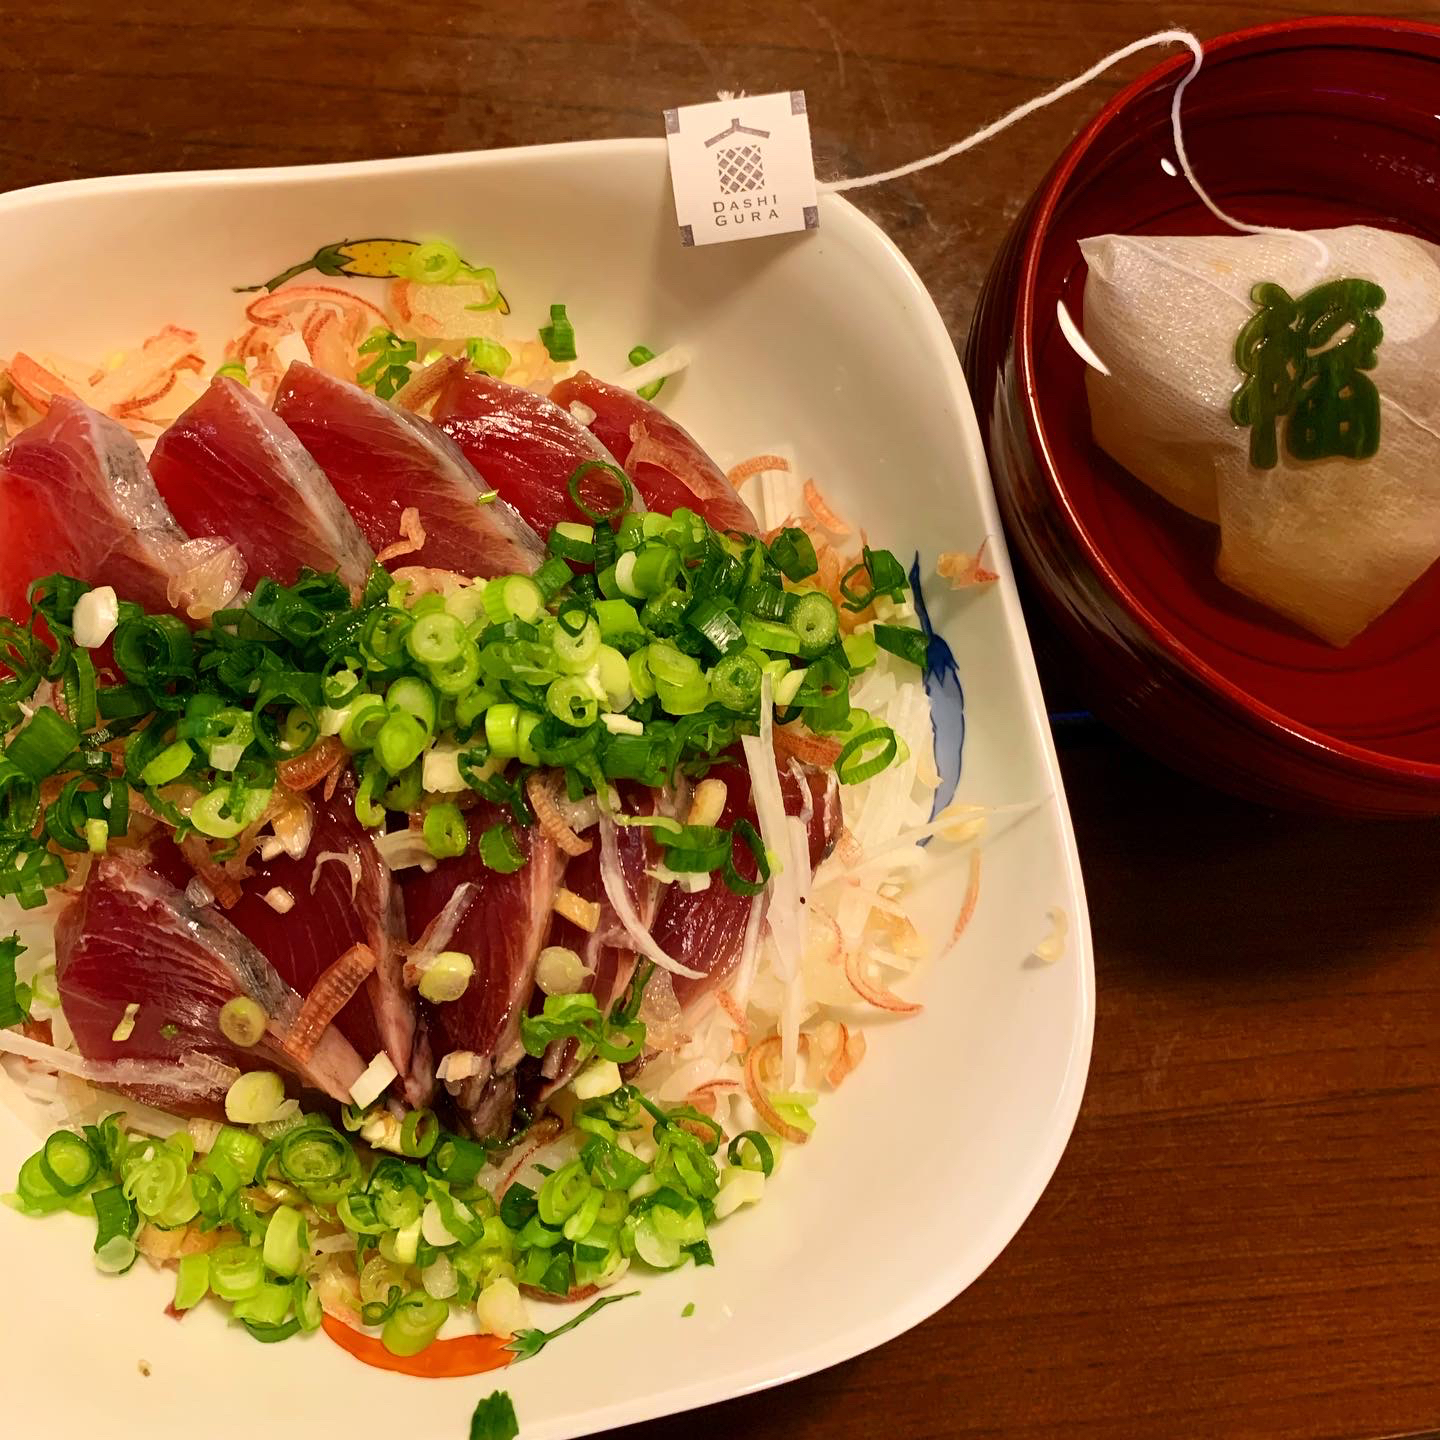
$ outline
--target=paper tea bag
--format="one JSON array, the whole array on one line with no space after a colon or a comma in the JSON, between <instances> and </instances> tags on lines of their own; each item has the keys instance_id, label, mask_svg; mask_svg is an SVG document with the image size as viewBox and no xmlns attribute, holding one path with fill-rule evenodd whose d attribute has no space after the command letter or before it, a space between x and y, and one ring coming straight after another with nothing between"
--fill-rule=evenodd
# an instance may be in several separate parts
<instances>
[{"instance_id":1,"label":"paper tea bag","mask_svg":"<svg viewBox=\"0 0 1440 1440\"><path fill-rule=\"evenodd\" d=\"M1084 336L1111 374L1086 369L1094 439L1115 460L1171 502L1221 528L1216 572L1223 581L1336 645L1345 645L1391 605L1440 557L1440 246L1364 226L1294 234L1185 237L1101 236L1080 242L1089 267L1084 306ZM1248 338L1245 373L1236 349L1243 330Z\"/></svg>"}]
</instances>

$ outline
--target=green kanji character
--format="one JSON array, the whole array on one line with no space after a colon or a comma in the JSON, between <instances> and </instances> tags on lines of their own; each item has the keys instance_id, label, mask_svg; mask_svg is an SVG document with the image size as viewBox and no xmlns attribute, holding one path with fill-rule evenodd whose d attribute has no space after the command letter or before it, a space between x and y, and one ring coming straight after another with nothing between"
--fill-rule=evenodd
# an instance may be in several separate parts
<instances>
[{"instance_id":1,"label":"green kanji character","mask_svg":"<svg viewBox=\"0 0 1440 1440\"><path fill-rule=\"evenodd\" d=\"M1299 460L1315 460L1337 456L1363 460L1377 453L1380 435L1380 395L1374 383L1364 372L1375 367L1384 329L1375 313L1386 300L1382 287L1362 279L1340 279L1314 288L1301 297L1297 305L1297 331L1305 357L1305 369L1294 411L1285 431L1288 454Z\"/></svg>"},{"instance_id":2,"label":"green kanji character","mask_svg":"<svg viewBox=\"0 0 1440 1440\"><path fill-rule=\"evenodd\" d=\"M1241 331L1236 341L1235 362L1246 377L1231 399L1231 414L1236 425L1250 427L1250 464L1263 469L1273 468L1278 461L1277 422L1293 409L1304 374L1306 355L1301 335L1296 331L1297 304L1282 286L1263 281L1252 288L1251 299L1259 307Z\"/></svg>"}]
</instances>

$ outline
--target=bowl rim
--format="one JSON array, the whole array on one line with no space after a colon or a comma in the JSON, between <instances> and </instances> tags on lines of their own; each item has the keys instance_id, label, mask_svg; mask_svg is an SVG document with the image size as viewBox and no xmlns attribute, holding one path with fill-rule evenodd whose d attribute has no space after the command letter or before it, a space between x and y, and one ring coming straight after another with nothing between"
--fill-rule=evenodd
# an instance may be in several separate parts
<instances>
[{"instance_id":1,"label":"bowl rim","mask_svg":"<svg viewBox=\"0 0 1440 1440\"><path fill-rule=\"evenodd\" d=\"M1349 742L1309 725L1259 699L1201 658L1140 601L1098 548L1073 505L1050 446L1038 402L1038 367L1035 341L1037 309L1035 293L1041 255L1047 243L1050 223L1080 162L1096 142L1143 95L1163 86L1193 61L1189 52L1165 59L1114 95L1066 148L1038 190L1025 230L1015 308L1014 342L1021 404L1029 437L1047 487L1071 539L1101 583L1164 654L1248 720L1257 720L1282 741L1319 751L1351 773L1365 778L1409 781L1440 789L1440 763L1393 755ZM1275 42L1305 35L1327 36L1337 45L1351 43L1361 35L1417 37L1440 43L1440 24L1372 16L1310 16L1245 28L1202 42L1206 60L1233 51L1264 52Z\"/></svg>"}]
</instances>

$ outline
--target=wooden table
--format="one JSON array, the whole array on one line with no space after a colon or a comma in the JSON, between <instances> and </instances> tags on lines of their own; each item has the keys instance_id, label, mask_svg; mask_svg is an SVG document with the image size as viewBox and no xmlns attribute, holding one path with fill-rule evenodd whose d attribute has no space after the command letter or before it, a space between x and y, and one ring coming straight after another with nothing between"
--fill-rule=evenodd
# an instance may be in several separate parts
<instances>
[{"instance_id":1,"label":"wooden table","mask_svg":"<svg viewBox=\"0 0 1440 1440\"><path fill-rule=\"evenodd\" d=\"M1066 739L1063 760L1092 902L1101 998L1090 1088L1071 1147L1033 1217L993 1268L938 1317L880 1351L778 1391L642 1428L642 1436L933 1436L1376 1437L1440 1433L1440 880L1435 827L1328 824L1256 811L1172 776L1106 735ZM659 132L662 106L708 99L718 89L806 89L821 175L855 174L897 164L948 143L1142 33L1182 22L1205 36L1302 12L1306 6L1102 0L935 0L603 5L570 0L519 7L248 0L243 4L53 0L42 6L8 5L0 56L0 186L113 172L353 158ZM1009 224L1064 142L1140 60L948 167L857 197L910 255L962 343L978 286ZM1396 12L1440 20L1440 7L1417 0Z\"/></svg>"}]
</instances>

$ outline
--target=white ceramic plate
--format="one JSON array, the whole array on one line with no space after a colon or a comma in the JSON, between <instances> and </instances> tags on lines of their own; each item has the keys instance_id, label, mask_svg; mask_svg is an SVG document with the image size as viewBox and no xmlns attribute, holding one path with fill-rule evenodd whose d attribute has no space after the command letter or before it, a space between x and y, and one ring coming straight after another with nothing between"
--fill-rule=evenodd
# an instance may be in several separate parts
<instances>
[{"instance_id":1,"label":"white ceramic plate","mask_svg":"<svg viewBox=\"0 0 1440 1440\"><path fill-rule=\"evenodd\" d=\"M364 1369L321 1337L261 1348L209 1311L176 1323L162 1313L173 1282L142 1265L122 1280L92 1270L87 1222L69 1216L35 1222L0 1208L6 1301L0 1308L0 1349L24 1357L25 1383L10 1385L4 1412L12 1434L251 1440L264 1414L290 1427L463 1440L475 1400L500 1384L513 1394L526 1440L576 1436L714 1402L830 1366L895 1337L951 1300L989 1264L1018 1229L1057 1165L1080 1103L1092 1040L1094 980L1087 916L1073 837L972 408L952 343L923 285L884 234L846 201L825 197L818 232L690 250L678 243L661 141L591 143L380 163L81 181L0 197L0 349L101 357L172 321L199 330L212 355L236 327L240 302L228 288L273 274L327 242L368 235L443 236L501 274L519 325L539 324L551 299L568 302L585 364L603 373L620 368L632 343L692 345L696 363L663 400L723 463L787 443L842 511L861 518L871 540L931 568L940 549L972 549L988 534L1000 584L968 593L930 584L931 616L955 653L966 702L962 799L1040 804L987 846L981 904L961 946L919 981L924 1014L871 1028L867 1062L820 1110L820 1128L759 1206L715 1227L716 1267L661 1276L539 1357L498 1375L427 1383ZM935 876L920 914L947 933L963 882L963 861ZM8 1108L0 1108L0 1180L7 1186L36 1139ZM1048 931L1052 906L1069 916L1068 949L1052 966L1027 956Z\"/></svg>"}]
</instances>

